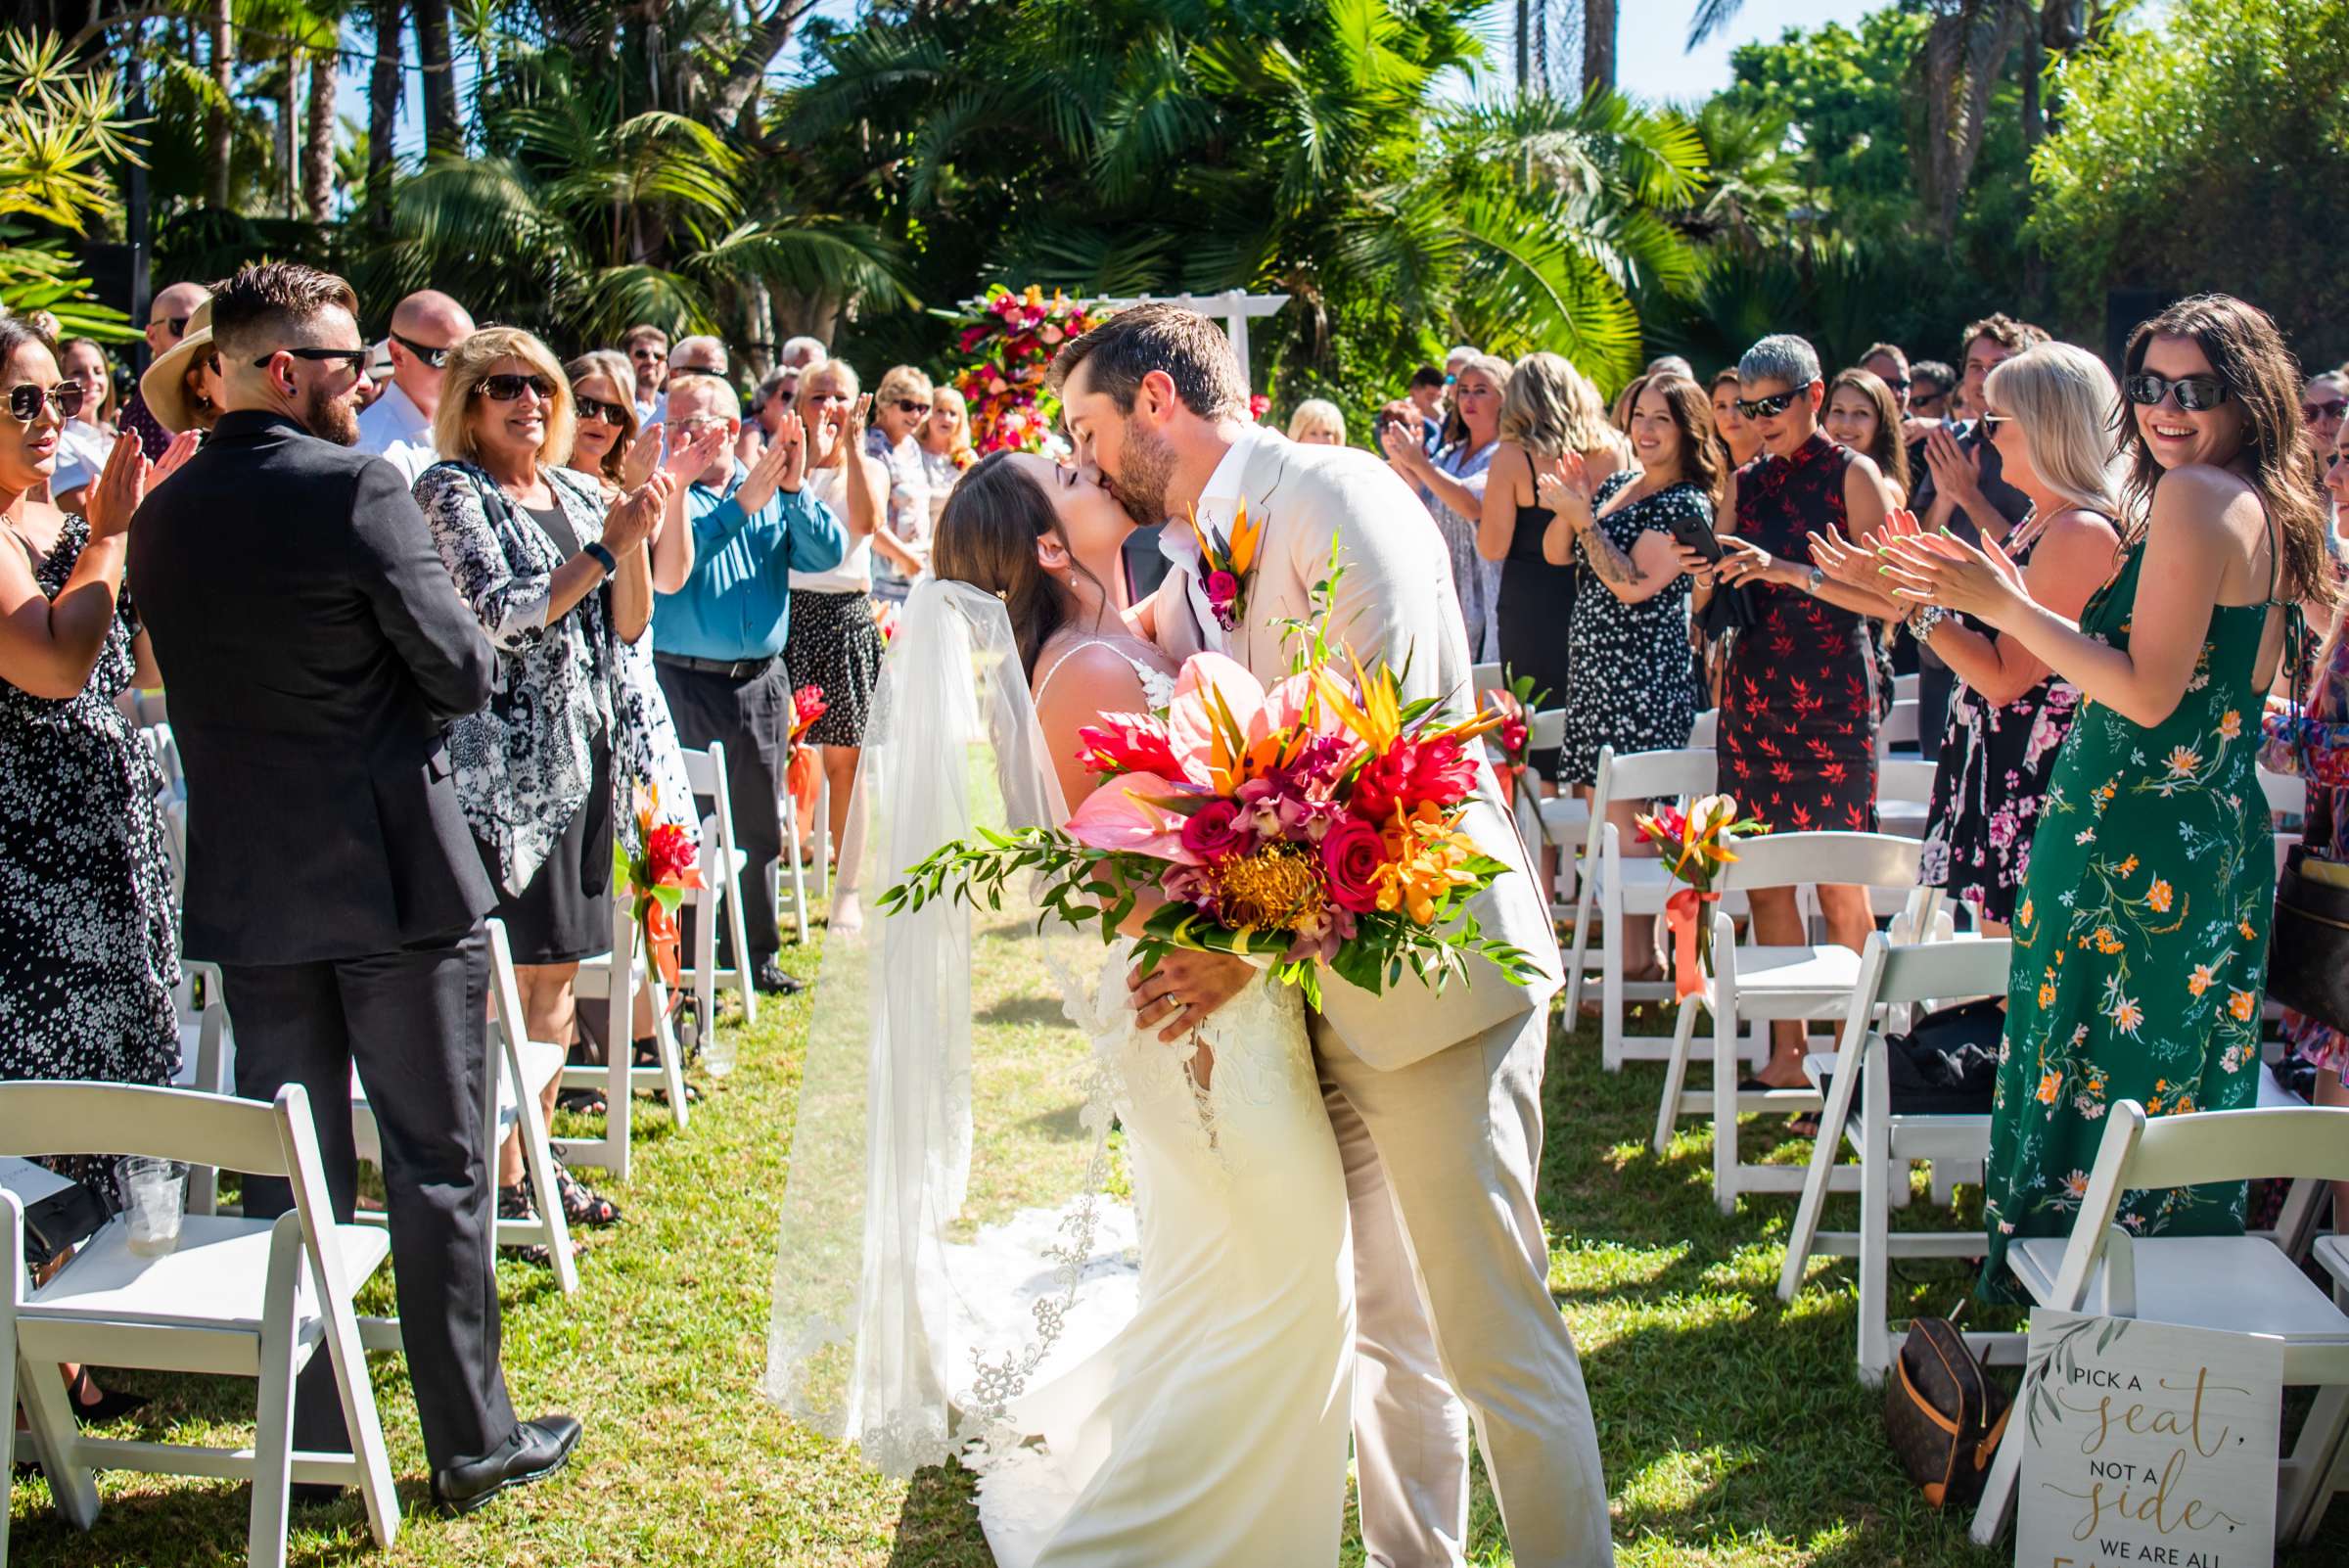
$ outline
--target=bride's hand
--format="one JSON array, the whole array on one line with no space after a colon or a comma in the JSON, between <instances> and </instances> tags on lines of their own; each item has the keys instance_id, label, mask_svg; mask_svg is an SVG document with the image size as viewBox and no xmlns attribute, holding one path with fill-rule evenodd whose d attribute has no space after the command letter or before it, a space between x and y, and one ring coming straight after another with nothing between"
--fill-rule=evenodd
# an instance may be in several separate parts
<instances>
[{"instance_id":1,"label":"bride's hand","mask_svg":"<svg viewBox=\"0 0 2349 1568\"><path fill-rule=\"evenodd\" d=\"M1186 951L1168 953L1146 977L1138 964L1128 975L1129 1004L1135 1009L1137 1029L1150 1030L1165 1022L1157 1037L1162 1042L1173 1044L1182 1039L1205 1019L1237 995L1256 974L1253 965L1228 953Z\"/></svg>"}]
</instances>

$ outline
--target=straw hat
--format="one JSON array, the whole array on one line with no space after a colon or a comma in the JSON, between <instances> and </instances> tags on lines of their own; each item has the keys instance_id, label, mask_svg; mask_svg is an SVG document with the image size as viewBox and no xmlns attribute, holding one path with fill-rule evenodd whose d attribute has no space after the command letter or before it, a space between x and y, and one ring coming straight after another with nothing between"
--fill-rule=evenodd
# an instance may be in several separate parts
<instances>
[{"instance_id":1,"label":"straw hat","mask_svg":"<svg viewBox=\"0 0 2349 1568\"><path fill-rule=\"evenodd\" d=\"M211 300L207 298L190 313L187 332L175 346L153 361L141 377L139 388L143 401L154 418L166 431L176 435L197 424L185 383L187 370L211 349Z\"/></svg>"}]
</instances>

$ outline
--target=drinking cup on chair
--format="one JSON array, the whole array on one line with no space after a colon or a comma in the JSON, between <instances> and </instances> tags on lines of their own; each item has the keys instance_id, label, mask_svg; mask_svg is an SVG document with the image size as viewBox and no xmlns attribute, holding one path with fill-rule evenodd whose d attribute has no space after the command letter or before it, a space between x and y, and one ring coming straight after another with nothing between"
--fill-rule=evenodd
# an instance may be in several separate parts
<instances>
[{"instance_id":1,"label":"drinking cup on chair","mask_svg":"<svg viewBox=\"0 0 2349 1568\"><path fill-rule=\"evenodd\" d=\"M175 1251L182 1228L188 1173L187 1167L179 1162L150 1157L128 1157L121 1162L118 1175L129 1252L151 1258Z\"/></svg>"}]
</instances>

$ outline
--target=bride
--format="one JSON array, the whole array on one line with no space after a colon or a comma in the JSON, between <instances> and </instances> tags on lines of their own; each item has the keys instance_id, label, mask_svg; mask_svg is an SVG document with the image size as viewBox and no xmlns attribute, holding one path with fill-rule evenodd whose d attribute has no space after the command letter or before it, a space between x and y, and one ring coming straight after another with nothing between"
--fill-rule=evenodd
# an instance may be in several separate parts
<instances>
[{"instance_id":1,"label":"bride","mask_svg":"<svg viewBox=\"0 0 2349 1568\"><path fill-rule=\"evenodd\" d=\"M767 1390L801 1419L860 1444L871 1462L897 1472L957 1453L980 1474L980 1518L1001 1566L1335 1564L1339 1549L1349 1446L1355 1304L1344 1178L1294 989L1262 985L1195 1027L1138 1030L1128 997L1128 946L1035 918L973 936L969 912L941 903L896 911L828 946L795 1132ZM1079 762L1081 728L1170 702L1176 670L1123 603L1120 552L1133 523L1092 474L1029 454L995 454L962 480L939 522L931 580L916 587L891 650L858 787L880 885L999 808L1008 828L1059 821L1097 782ZM1020 1186L1070 1201L975 1230L967 1222L973 1146L1016 1119L974 1110L975 1096L1021 1068L973 1045L973 964L1032 945L1032 991L1055 993L1084 1039L1084 1175L1065 1193L1024 1161ZM1072 1344L1105 1262L1095 1255L1120 1176L1132 1192L1141 1263L1131 1314L1088 1354ZM1019 1016L1013 998L995 997L985 1017Z\"/></svg>"}]
</instances>

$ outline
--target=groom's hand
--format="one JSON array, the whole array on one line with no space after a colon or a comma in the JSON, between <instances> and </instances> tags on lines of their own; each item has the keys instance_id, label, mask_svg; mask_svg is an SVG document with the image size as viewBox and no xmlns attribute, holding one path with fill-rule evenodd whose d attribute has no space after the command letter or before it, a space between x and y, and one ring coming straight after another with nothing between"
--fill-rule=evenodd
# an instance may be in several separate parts
<instances>
[{"instance_id":1,"label":"groom's hand","mask_svg":"<svg viewBox=\"0 0 2349 1568\"><path fill-rule=\"evenodd\" d=\"M1162 1042L1174 1043L1185 1038L1193 1028L1236 995L1249 983L1255 969L1243 959L1222 953L1180 951L1167 954L1147 977L1138 965L1128 974L1129 1003L1135 1008L1137 1027L1147 1030L1166 1022L1158 1037Z\"/></svg>"}]
</instances>

